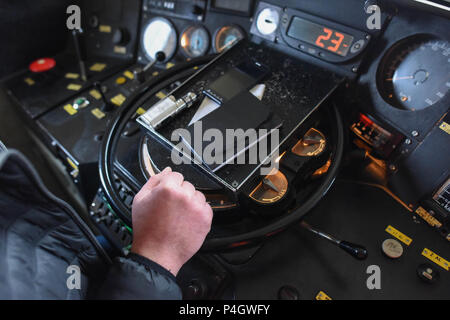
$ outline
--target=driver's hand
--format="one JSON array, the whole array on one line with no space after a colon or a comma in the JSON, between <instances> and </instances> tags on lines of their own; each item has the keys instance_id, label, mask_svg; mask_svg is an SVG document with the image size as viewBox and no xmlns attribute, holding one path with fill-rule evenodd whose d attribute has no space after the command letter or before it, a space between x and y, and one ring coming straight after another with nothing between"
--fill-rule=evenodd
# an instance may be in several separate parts
<instances>
[{"instance_id":1,"label":"driver's hand","mask_svg":"<svg viewBox=\"0 0 450 320\"><path fill-rule=\"evenodd\" d=\"M133 200L132 211L133 237L132 252L139 254L159 264L176 276L180 268L199 250L211 228L213 213L203 194L195 189L192 184L184 180L183 175L167 168L160 173L150 178Z\"/></svg>"}]
</instances>

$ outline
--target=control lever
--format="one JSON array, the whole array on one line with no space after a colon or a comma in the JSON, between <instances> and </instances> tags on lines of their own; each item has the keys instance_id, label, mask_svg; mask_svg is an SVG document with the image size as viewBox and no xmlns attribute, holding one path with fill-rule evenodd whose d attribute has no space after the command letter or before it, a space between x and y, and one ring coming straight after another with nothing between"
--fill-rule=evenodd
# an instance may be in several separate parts
<instances>
[{"instance_id":1,"label":"control lever","mask_svg":"<svg viewBox=\"0 0 450 320\"><path fill-rule=\"evenodd\" d=\"M329 241L337 246L355 258L359 260L365 260L368 255L367 249L363 246L356 244L351 243L347 241L337 239L331 235L323 232L315 228L314 228L304 221L301 221L300 226L309 231Z\"/></svg>"},{"instance_id":2,"label":"control lever","mask_svg":"<svg viewBox=\"0 0 450 320\"><path fill-rule=\"evenodd\" d=\"M83 33L82 29L78 30L76 30L76 29L72 31L72 36L73 38L76 55L78 61L80 74L83 81L87 81L87 75L85 63L86 57L86 51L84 45L84 41L82 41Z\"/></svg>"},{"instance_id":3,"label":"control lever","mask_svg":"<svg viewBox=\"0 0 450 320\"><path fill-rule=\"evenodd\" d=\"M103 104L101 108L101 110L107 112L111 111L115 108L113 104L107 100L107 99L102 89L102 87L100 83L98 82L94 82L94 84L93 84L96 90L100 93Z\"/></svg>"},{"instance_id":4,"label":"control lever","mask_svg":"<svg viewBox=\"0 0 450 320\"><path fill-rule=\"evenodd\" d=\"M148 63L143 69L141 68L136 68L134 71L134 75L138 82L141 83L145 82L146 78L146 74L148 70L149 70L158 62L164 61L166 58L165 52L159 51L155 54L155 59Z\"/></svg>"}]
</instances>

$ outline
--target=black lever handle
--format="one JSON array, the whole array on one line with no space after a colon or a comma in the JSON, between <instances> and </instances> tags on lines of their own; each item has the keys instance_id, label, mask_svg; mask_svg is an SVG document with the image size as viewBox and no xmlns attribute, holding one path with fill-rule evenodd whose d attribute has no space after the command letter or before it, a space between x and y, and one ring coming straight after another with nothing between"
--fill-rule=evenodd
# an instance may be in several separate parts
<instances>
[{"instance_id":1,"label":"black lever handle","mask_svg":"<svg viewBox=\"0 0 450 320\"><path fill-rule=\"evenodd\" d=\"M81 78L84 81L88 80L87 79L87 73L85 65L86 55L86 50L84 46L83 33L84 32L80 29L81 30L73 30L72 33L74 44L76 56L78 61Z\"/></svg>"},{"instance_id":2,"label":"black lever handle","mask_svg":"<svg viewBox=\"0 0 450 320\"><path fill-rule=\"evenodd\" d=\"M367 249L363 246L356 244L351 243L347 241L340 240L329 234L323 232L317 229L312 227L307 223L305 221L301 221L300 225L304 228L313 233L329 241L337 246L352 256L356 259L360 260L364 260L368 257L368 253Z\"/></svg>"},{"instance_id":3,"label":"black lever handle","mask_svg":"<svg viewBox=\"0 0 450 320\"><path fill-rule=\"evenodd\" d=\"M339 247L351 255L355 258L359 260L364 260L367 258L368 254L367 249L363 246L346 241L341 241L338 245Z\"/></svg>"},{"instance_id":4,"label":"black lever handle","mask_svg":"<svg viewBox=\"0 0 450 320\"><path fill-rule=\"evenodd\" d=\"M102 111L108 112L113 110L114 109L114 105L108 101L102 89L102 87L100 83L98 82L94 82L94 84L93 84L96 90L100 93L103 104L103 105L101 108Z\"/></svg>"}]
</instances>

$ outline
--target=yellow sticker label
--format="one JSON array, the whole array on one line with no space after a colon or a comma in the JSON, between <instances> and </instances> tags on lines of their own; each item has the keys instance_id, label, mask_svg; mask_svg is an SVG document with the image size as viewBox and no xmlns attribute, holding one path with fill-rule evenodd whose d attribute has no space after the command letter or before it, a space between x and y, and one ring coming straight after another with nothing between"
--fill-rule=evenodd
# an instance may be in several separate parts
<instances>
[{"instance_id":1,"label":"yellow sticker label","mask_svg":"<svg viewBox=\"0 0 450 320\"><path fill-rule=\"evenodd\" d=\"M126 98L123 94L119 94L117 95L112 98L111 97L111 102L118 106L120 106L125 102Z\"/></svg>"},{"instance_id":2,"label":"yellow sticker label","mask_svg":"<svg viewBox=\"0 0 450 320\"><path fill-rule=\"evenodd\" d=\"M450 265L450 263L446 260L430 250L431 249L424 248L422 252L422 255L429 259L431 261L435 263L443 268L448 271L449 271Z\"/></svg>"},{"instance_id":3,"label":"yellow sticker label","mask_svg":"<svg viewBox=\"0 0 450 320\"><path fill-rule=\"evenodd\" d=\"M332 300L332 298L328 296L325 292L321 291L316 295L315 299L318 300Z\"/></svg>"},{"instance_id":4,"label":"yellow sticker label","mask_svg":"<svg viewBox=\"0 0 450 320\"><path fill-rule=\"evenodd\" d=\"M440 228L442 225L442 223L435 218L427 211L422 207L419 206L416 210L416 214L417 214L429 224L430 226Z\"/></svg>"},{"instance_id":5,"label":"yellow sticker label","mask_svg":"<svg viewBox=\"0 0 450 320\"><path fill-rule=\"evenodd\" d=\"M445 122L444 122L438 127L447 133L448 134L450 134L450 124L449 124Z\"/></svg>"},{"instance_id":6,"label":"yellow sticker label","mask_svg":"<svg viewBox=\"0 0 450 320\"><path fill-rule=\"evenodd\" d=\"M413 240L398 230L393 227L389 225L388 225L386 229L384 230L405 244L409 246L412 241Z\"/></svg>"},{"instance_id":7,"label":"yellow sticker label","mask_svg":"<svg viewBox=\"0 0 450 320\"><path fill-rule=\"evenodd\" d=\"M119 77L115 80L115 83L118 85L124 85L122 84L126 83L127 79L124 77L121 76Z\"/></svg>"},{"instance_id":8,"label":"yellow sticker label","mask_svg":"<svg viewBox=\"0 0 450 320\"><path fill-rule=\"evenodd\" d=\"M65 78L70 79L77 79L79 78L79 74L75 73L66 73L65 76Z\"/></svg>"},{"instance_id":9,"label":"yellow sticker label","mask_svg":"<svg viewBox=\"0 0 450 320\"><path fill-rule=\"evenodd\" d=\"M94 64L90 67L91 72L92 71L99 72L103 71L106 67L106 64L102 63L96 63Z\"/></svg>"},{"instance_id":10,"label":"yellow sticker label","mask_svg":"<svg viewBox=\"0 0 450 320\"><path fill-rule=\"evenodd\" d=\"M169 69L173 67L174 65L175 67L175 64L171 62L168 62L166 65L166 69Z\"/></svg>"},{"instance_id":11,"label":"yellow sticker label","mask_svg":"<svg viewBox=\"0 0 450 320\"><path fill-rule=\"evenodd\" d=\"M35 83L35 81L31 78L27 77L29 78L25 78L24 81L30 86L34 85Z\"/></svg>"},{"instance_id":12,"label":"yellow sticker label","mask_svg":"<svg viewBox=\"0 0 450 320\"><path fill-rule=\"evenodd\" d=\"M158 71L154 71L152 74L152 76L156 76L160 73Z\"/></svg>"},{"instance_id":13,"label":"yellow sticker label","mask_svg":"<svg viewBox=\"0 0 450 320\"><path fill-rule=\"evenodd\" d=\"M166 97L166 93L165 95L162 91L160 91L156 94L156 98L157 97L160 99L164 99Z\"/></svg>"},{"instance_id":14,"label":"yellow sticker label","mask_svg":"<svg viewBox=\"0 0 450 320\"><path fill-rule=\"evenodd\" d=\"M82 87L82 85L78 84L76 84L72 83L68 85L67 88L68 90L79 91Z\"/></svg>"},{"instance_id":15,"label":"yellow sticker label","mask_svg":"<svg viewBox=\"0 0 450 320\"><path fill-rule=\"evenodd\" d=\"M128 71L126 71L122 74L131 80L135 79L134 78L134 74L131 72L127 70Z\"/></svg>"},{"instance_id":16,"label":"yellow sticker label","mask_svg":"<svg viewBox=\"0 0 450 320\"><path fill-rule=\"evenodd\" d=\"M65 111L71 115L73 115L77 113L77 110L74 108L73 107L71 104L68 104L63 107Z\"/></svg>"},{"instance_id":17,"label":"yellow sticker label","mask_svg":"<svg viewBox=\"0 0 450 320\"><path fill-rule=\"evenodd\" d=\"M126 54L127 52L126 47L120 46L114 46L114 52L120 54Z\"/></svg>"},{"instance_id":18,"label":"yellow sticker label","mask_svg":"<svg viewBox=\"0 0 450 320\"><path fill-rule=\"evenodd\" d=\"M96 109L91 110L91 113L96 117L99 119L101 119L105 117L105 113L100 110L99 108L94 108Z\"/></svg>"},{"instance_id":19,"label":"yellow sticker label","mask_svg":"<svg viewBox=\"0 0 450 320\"><path fill-rule=\"evenodd\" d=\"M99 91L95 89L94 89L89 92L91 96L97 100L101 99L101 95Z\"/></svg>"},{"instance_id":20,"label":"yellow sticker label","mask_svg":"<svg viewBox=\"0 0 450 320\"><path fill-rule=\"evenodd\" d=\"M111 33L112 29L111 26L107 25L100 25L99 27L99 31L105 33Z\"/></svg>"},{"instance_id":21,"label":"yellow sticker label","mask_svg":"<svg viewBox=\"0 0 450 320\"><path fill-rule=\"evenodd\" d=\"M141 115L145 113L147 111L141 107L139 107L136 112L138 115Z\"/></svg>"}]
</instances>

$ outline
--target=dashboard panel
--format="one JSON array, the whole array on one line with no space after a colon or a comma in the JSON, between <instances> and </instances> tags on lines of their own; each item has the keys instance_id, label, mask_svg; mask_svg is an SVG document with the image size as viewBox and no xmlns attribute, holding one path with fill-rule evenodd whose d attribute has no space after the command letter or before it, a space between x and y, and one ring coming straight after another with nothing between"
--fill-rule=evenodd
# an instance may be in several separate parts
<instances>
[{"instance_id":1,"label":"dashboard panel","mask_svg":"<svg viewBox=\"0 0 450 320\"><path fill-rule=\"evenodd\" d=\"M322 217L310 219L336 232L343 230L370 244L375 263L385 264L394 274L400 267L380 253L378 242L389 236L383 228L394 223L416 237L418 244L432 243L447 259L450 236L449 182L450 104L450 21L446 1L433 1L428 5L418 1L302 0L293 1L271 0L168 0L116 1L110 6L104 1L82 1L84 35L68 34L69 44L66 50L53 57L56 67L45 72L35 72L25 67L3 81L6 91L28 120L27 124L61 163L87 203L92 220L121 254L127 253L132 240L131 224L127 220L134 195L156 167L152 159L165 159L164 151L157 157L144 157L153 147L135 120L159 102L177 93L201 73L224 74L226 69L213 69L218 62L236 67L234 48L242 46L263 66L271 65L270 77L265 78L265 100L278 107L294 103L302 109L320 110L320 118L334 107L340 110L346 134L346 157L339 176L338 191L328 188L333 193L317 207ZM236 286L242 297L250 297L241 283L255 288L238 269L262 247L275 257L278 249L291 262L296 260L288 243L295 243L297 235L290 231L283 235L283 248L277 248L274 240L265 248L261 238L271 242L278 229L248 240L235 241L226 249L244 249L238 254L219 253L214 259L201 257L179 277L187 296L200 299L224 297L224 288L230 284L230 268L241 282ZM292 174L280 173L257 184L249 194L258 209L271 219L295 202L307 202L300 192L294 200L291 184L315 186L328 171L336 151L330 145L337 140L329 123L306 131L304 137L291 146L292 154L316 156L321 167L314 170L311 180L297 181ZM105 186L101 156L112 129L128 115L118 135L116 152L112 156L114 200ZM210 194L217 216L232 220L221 232L227 232L237 225L239 230L245 229L247 221L235 223L237 202L231 198ZM337 297L357 297L361 288L343 288L336 279L329 279ZM424 292L421 284L411 280L408 273L399 273L397 280L406 283L404 292ZM423 262L423 253L410 251L400 262L403 269L409 264ZM350 182L382 190L387 199L375 191L358 197L359 188L346 186ZM193 87L203 94L212 77L204 76ZM270 264L260 257L250 261L251 269ZM80 61L88 67L87 81L81 80ZM368 223L353 209L364 210L371 213ZM327 211L334 205L338 208L342 221ZM441 282L433 294L442 296L446 287ZM321 288L306 283L309 298L313 298L311 291ZM285 166L291 170L298 165L287 157ZM314 112L305 124L319 124ZM320 266L307 262L307 270L319 270ZM277 294L263 292L261 298L273 298ZM421 222L431 230L413 229ZM86 54L74 54L80 43ZM244 250L249 243L255 245L255 252ZM272 288L281 284L268 276ZM295 265L284 276L291 280ZM153 94L135 104L136 99L149 93ZM359 270L362 265L351 264L351 271ZM202 285L192 281L204 276ZM338 270L351 280L343 267ZM395 287L386 296L395 296ZM351 190L346 199L342 191ZM369 233L360 232L363 228L371 229ZM375 294L363 293L371 298L376 298ZM207 293L200 290L205 286L209 288ZM415 219L404 217L404 211ZM326 253L338 260L342 257ZM34 65L42 66L39 58ZM384 212L378 218L376 210Z\"/></svg>"}]
</instances>

